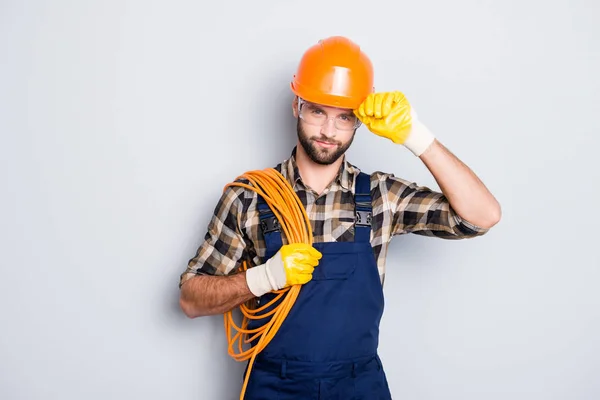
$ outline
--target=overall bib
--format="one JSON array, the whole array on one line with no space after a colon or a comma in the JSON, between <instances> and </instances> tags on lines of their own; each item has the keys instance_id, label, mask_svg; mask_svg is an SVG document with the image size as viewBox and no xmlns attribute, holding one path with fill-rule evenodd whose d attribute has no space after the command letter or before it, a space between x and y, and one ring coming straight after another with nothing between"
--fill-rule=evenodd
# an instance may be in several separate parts
<instances>
[{"instance_id":1,"label":"overall bib","mask_svg":"<svg viewBox=\"0 0 600 400\"><path fill-rule=\"evenodd\" d=\"M391 396L381 361L377 354L380 322L384 307L383 290L370 241L371 203L369 174L359 173L355 193L356 217L354 242L315 243L314 247L323 255L313 274L313 279L303 286L296 301L282 325L270 343L257 357L252 368L245 399L250 400L316 399L373 400L390 400ZM259 195L258 204L267 247L266 258L272 257L282 245L281 236L274 216L265 201ZM265 304L275 296L271 292L260 298L260 304ZM249 326L250 330L263 324L265 320L255 320Z\"/></svg>"}]
</instances>

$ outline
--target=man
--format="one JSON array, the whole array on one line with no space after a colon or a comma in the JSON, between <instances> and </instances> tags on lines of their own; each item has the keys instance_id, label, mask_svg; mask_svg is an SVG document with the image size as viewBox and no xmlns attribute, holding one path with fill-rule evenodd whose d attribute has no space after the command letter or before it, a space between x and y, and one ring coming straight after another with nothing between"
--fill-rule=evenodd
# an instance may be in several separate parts
<instances>
[{"instance_id":1,"label":"man","mask_svg":"<svg viewBox=\"0 0 600 400\"><path fill-rule=\"evenodd\" d=\"M302 288L292 310L273 339L256 359L246 393L246 399L391 399L385 374L377 352L380 320L383 312L383 283L388 246L392 236L408 233L451 239L469 238L483 235L500 220L500 205L473 172L441 144L421 122L403 94L399 92L374 93L372 64L369 59L354 42L342 37L330 37L309 48L302 57L291 87L295 95L291 109L297 119L298 142L290 158L276 167L293 187L307 211L313 231L314 245L289 244L278 230L262 231L264 200L251 190L238 187L227 189L218 203L205 238L180 280L182 309L189 318L223 313L253 298L266 298L270 292L300 283ZM361 123L374 133L408 149L426 165L440 186L440 193L382 172L365 174L346 160L345 155ZM252 261L252 267L241 273L237 269L244 258Z\"/></svg>"}]
</instances>

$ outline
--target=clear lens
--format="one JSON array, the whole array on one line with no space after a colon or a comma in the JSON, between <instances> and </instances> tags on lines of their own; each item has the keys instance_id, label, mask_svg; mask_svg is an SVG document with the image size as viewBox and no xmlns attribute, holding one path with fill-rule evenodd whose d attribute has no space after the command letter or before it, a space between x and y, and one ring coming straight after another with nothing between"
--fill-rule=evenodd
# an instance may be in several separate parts
<instances>
[{"instance_id":1,"label":"clear lens","mask_svg":"<svg viewBox=\"0 0 600 400\"><path fill-rule=\"evenodd\" d=\"M299 106L299 116L308 124L318 126L323 126L330 118L322 108L317 105L302 100ZM350 111L337 115L334 119L335 127L340 130L351 130L357 128L360 124L360 122L356 116Z\"/></svg>"}]
</instances>

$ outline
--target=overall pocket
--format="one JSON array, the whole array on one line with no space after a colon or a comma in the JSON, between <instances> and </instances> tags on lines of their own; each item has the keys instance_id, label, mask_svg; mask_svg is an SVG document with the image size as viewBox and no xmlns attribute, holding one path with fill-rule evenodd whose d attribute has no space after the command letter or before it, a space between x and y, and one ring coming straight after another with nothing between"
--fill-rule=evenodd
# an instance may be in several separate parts
<instances>
[{"instance_id":1,"label":"overall pocket","mask_svg":"<svg viewBox=\"0 0 600 400\"><path fill-rule=\"evenodd\" d=\"M315 268L313 274L313 281L339 280L346 280L353 274L356 268L358 259L356 253L344 254L329 253L324 255L320 263Z\"/></svg>"}]
</instances>

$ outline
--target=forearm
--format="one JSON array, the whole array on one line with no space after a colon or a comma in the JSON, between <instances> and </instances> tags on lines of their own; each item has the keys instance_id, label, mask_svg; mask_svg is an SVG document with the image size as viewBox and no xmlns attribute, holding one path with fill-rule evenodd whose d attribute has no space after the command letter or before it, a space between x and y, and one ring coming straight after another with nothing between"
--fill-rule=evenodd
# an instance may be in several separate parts
<instances>
[{"instance_id":1,"label":"forearm","mask_svg":"<svg viewBox=\"0 0 600 400\"><path fill-rule=\"evenodd\" d=\"M190 318L194 318L202 316L222 314L255 297L250 291L246 282L245 271L231 276L221 276L201 275L193 277L184 283L181 288L180 299L180 306L185 314Z\"/></svg>"},{"instance_id":2,"label":"forearm","mask_svg":"<svg viewBox=\"0 0 600 400\"><path fill-rule=\"evenodd\" d=\"M495 225L500 220L501 212L500 204L471 169L462 162L436 139L424 153L420 155L420 158L432 174L452 207L460 217L477 226L488 229Z\"/></svg>"}]
</instances>

